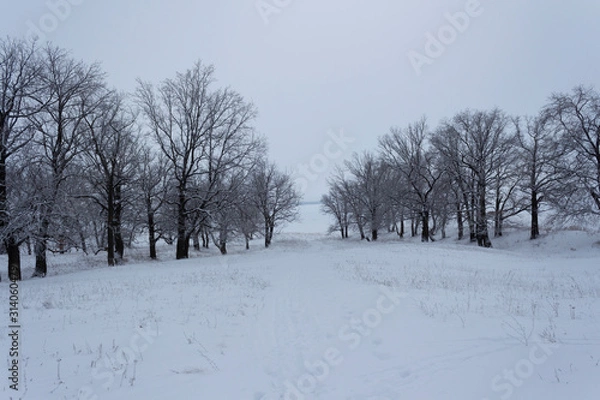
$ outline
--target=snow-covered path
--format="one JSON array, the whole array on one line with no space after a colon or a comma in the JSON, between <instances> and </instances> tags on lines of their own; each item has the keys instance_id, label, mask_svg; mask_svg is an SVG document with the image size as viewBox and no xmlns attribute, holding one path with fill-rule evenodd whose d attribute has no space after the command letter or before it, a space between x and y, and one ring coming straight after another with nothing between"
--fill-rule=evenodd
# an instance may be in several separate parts
<instances>
[{"instance_id":1,"label":"snow-covered path","mask_svg":"<svg viewBox=\"0 0 600 400\"><path fill-rule=\"evenodd\" d=\"M265 298L265 309L257 321L254 340L255 365L269 377L269 385L265 394L259 393L265 400L284 398L346 398L340 394L348 384L338 385L345 380L339 370L347 360L346 353L359 346L366 336L383 322L384 315L377 311L378 301L388 315L395 310L403 294L394 298L391 288L381 289L375 286L367 288L354 282L346 282L345 286L331 285L340 279L339 272L331 267L333 261L343 259L342 252L325 251L317 246L313 246L311 255L305 263L298 261L299 254L288 255L281 259L281 263L270 268L272 289ZM371 328L360 321L352 329L350 324L363 316L362 311L369 311L367 321Z\"/></svg>"},{"instance_id":2,"label":"snow-covered path","mask_svg":"<svg viewBox=\"0 0 600 400\"><path fill-rule=\"evenodd\" d=\"M179 262L150 263L85 271L22 282L23 348L26 365L26 399L143 399L288 400L531 399L598 398L597 377L600 373L600 276L597 272L598 249L569 255L483 250L450 242L428 245L406 242L344 242L315 235L291 235L268 250L256 249L246 254L240 251L226 257L206 256Z\"/></svg>"}]
</instances>

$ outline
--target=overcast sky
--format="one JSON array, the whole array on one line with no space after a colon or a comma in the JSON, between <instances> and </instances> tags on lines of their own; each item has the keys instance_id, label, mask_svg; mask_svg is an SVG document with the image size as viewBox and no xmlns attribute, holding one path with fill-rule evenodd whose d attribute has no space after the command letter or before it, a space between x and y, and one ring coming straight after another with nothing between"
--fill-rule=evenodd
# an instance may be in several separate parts
<instances>
[{"instance_id":1,"label":"overcast sky","mask_svg":"<svg viewBox=\"0 0 600 400\"><path fill-rule=\"evenodd\" d=\"M578 84L600 86L600 1L596 0L480 0L450 0L226 0L214 1L180 0L165 1L151 0L61 0L72 6L51 7L52 1L30 0L4 4L0 16L1 35L24 35L35 30L59 46L72 50L74 56L89 62L100 61L108 74L111 86L132 92L136 78L157 82L192 66L197 59L215 66L219 84L233 87L256 105L260 114L255 127L269 139L271 159L288 170L313 162L305 171L306 201L318 200L325 189L324 159L334 163L356 151L375 148L378 136L386 134L391 126L403 126L425 115L433 128L442 119L466 108L489 108L497 106L512 114L535 114L553 91L566 91ZM327 132L341 135L354 139L340 152ZM472 14L468 19L456 17L453 29L447 14L464 17L465 10Z\"/></svg>"}]
</instances>

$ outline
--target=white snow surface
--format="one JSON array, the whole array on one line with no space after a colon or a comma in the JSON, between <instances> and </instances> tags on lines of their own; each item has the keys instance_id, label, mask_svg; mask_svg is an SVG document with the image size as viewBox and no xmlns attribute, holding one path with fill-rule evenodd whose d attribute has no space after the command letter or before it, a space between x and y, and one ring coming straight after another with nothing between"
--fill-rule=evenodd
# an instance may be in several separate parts
<instances>
[{"instance_id":1,"label":"white snow surface","mask_svg":"<svg viewBox=\"0 0 600 400\"><path fill-rule=\"evenodd\" d=\"M229 256L220 256L213 250L194 254L189 260L173 261L173 247L161 247L161 262L143 261L145 249L134 250L127 264L113 268L102 266L102 255L88 257L78 254L51 257L51 273L45 278L20 282L21 364L19 394L12 391L4 377L0 398L47 399L229 399L233 400L318 399L346 400L493 399L595 400L600 398L600 235L574 231L547 234L536 242L529 242L526 231L514 231L494 242L494 249L482 249L451 238L428 244L387 234L377 243L296 231L291 226L276 237L272 249L262 249L258 238L248 252L234 245ZM1 282L3 325L8 326L8 282ZM0 350L6 354L10 345L7 334L0 338ZM31 265L31 259L25 256L22 263Z\"/></svg>"}]
</instances>

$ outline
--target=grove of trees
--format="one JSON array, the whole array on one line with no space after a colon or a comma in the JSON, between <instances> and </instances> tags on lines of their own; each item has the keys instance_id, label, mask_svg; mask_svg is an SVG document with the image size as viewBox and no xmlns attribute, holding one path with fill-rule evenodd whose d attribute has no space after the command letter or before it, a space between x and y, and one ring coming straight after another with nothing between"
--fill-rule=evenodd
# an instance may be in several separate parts
<instances>
[{"instance_id":1,"label":"grove of trees","mask_svg":"<svg viewBox=\"0 0 600 400\"><path fill-rule=\"evenodd\" d=\"M135 93L124 93L110 87L100 65L76 60L69 52L50 44L8 37L0 39L0 251L7 255L9 280L21 280L21 252L25 250L35 258L35 277L44 277L48 271L48 252L64 253L76 248L86 253L106 252L108 266L123 264L127 249L139 239L148 243L148 258L156 259L159 240L175 245L175 259L189 258L191 245L196 251L213 245L225 255L232 240L241 239L248 249L251 239L261 237L269 248L277 227L296 218L300 197L290 175L266 159L267 144L254 127L257 109L232 88L218 86L213 67L199 61L189 69L159 82L138 81ZM540 237L540 214L589 224L590 217L600 217L600 93L592 87L578 86L568 93L554 93L536 116L511 116L499 109L461 111L431 127L425 117L405 127L394 127L379 139L378 150L356 154L330 177L328 193L322 197L322 210L333 217L332 231L346 238L355 230L363 240L377 240L382 230L421 237L423 243L445 236L448 225L455 222L459 240L465 237L483 247L491 247L493 237L502 237L507 220L526 211L530 216L530 238Z\"/></svg>"},{"instance_id":2,"label":"grove of trees","mask_svg":"<svg viewBox=\"0 0 600 400\"><path fill-rule=\"evenodd\" d=\"M111 88L99 64L90 64L74 59L70 53L51 44L42 46L34 41L0 37L0 250L7 254L9 280L21 280L21 253L24 249L35 257L35 277L44 277L48 271L48 252L64 253L74 249L89 253L106 252L108 266L123 264L126 249L139 239L148 243L148 258L157 258L157 242L161 240L176 246L175 258L189 258L191 244L198 250L213 243L223 254L227 254L227 244L238 238L246 242L261 235L267 248L271 243L276 227L295 218L300 196L289 174L280 170L266 159L267 144L253 126L257 113L256 108L233 89L217 86L213 67L199 61L190 69L158 83L138 81L136 92L129 94Z\"/></svg>"},{"instance_id":3,"label":"grove of trees","mask_svg":"<svg viewBox=\"0 0 600 400\"><path fill-rule=\"evenodd\" d=\"M454 220L460 241L468 231L469 240L483 247L492 247L491 235L498 237L503 236L505 220L525 212L530 214L530 239L537 239L540 235L540 213L547 212L549 221L558 219L590 225L596 223L592 218L600 216L600 93L593 88L578 86L569 93L554 93L536 116L513 117L499 109L485 110L465 110L441 121L437 127L431 128L424 118L403 128L392 127L388 134L379 138L379 149L375 152L356 154L328 180L329 190L321 199L322 211L331 216L334 222L329 231L340 233L342 238L348 238L349 229L357 231L362 239L377 240L379 230L384 229L404 237L406 223L410 224L411 236L420 235L423 242L446 237L446 227Z\"/></svg>"}]
</instances>

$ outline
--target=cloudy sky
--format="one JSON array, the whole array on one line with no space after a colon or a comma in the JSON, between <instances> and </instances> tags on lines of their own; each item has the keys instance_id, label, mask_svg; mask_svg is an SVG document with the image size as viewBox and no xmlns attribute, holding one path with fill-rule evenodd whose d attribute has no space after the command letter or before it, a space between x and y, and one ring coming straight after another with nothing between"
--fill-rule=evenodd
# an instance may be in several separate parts
<instances>
[{"instance_id":1,"label":"cloudy sky","mask_svg":"<svg viewBox=\"0 0 600 400\"><path fill-rule=\"evenodd\" d=\"M112 86L132 92L136 78L157 82L189 67L198 59L215 66L219 84L231 86L255 103L260 113L256 128L269 139L271 159L291 171L305 165L299 181L306 189L305 200L318 200L325 187L328 167L357 151L376 148L377 137L387 132L391 126L403 126L426 114L431 126L465 108L489 108L497 106L512 114L535 114L552 91L565 91L580 83L600 87L600 2L596 0L479 0L224 0L216 1L180 0L165 1L151 0L31 0L5 4L0 15L0 34L25 35L34 33L72 51L77 58L101 62Z\"/></svg>"}]
</instances>

